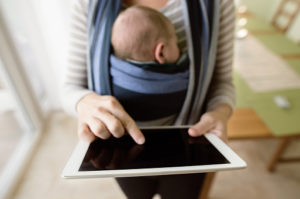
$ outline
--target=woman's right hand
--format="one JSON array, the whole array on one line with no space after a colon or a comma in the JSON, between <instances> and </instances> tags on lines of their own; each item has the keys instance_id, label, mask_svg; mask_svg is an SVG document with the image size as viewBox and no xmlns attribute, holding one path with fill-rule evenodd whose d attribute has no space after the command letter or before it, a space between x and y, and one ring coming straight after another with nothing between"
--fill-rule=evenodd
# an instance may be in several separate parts
<instances>
[{"instance_id":1,"label":"woman's right hand","mask_svg":"<svg viewBox=\"0 0 300 199\"><path fill-rule=\"evenodd\" d=\"M145 137L139 129L133 119L131 118L118 101L117 99L112 96L102 96L95 93L90 93L84 97L79 101L77 105L78 119L78 134L79 138L86 141L91 142L97 137L104 139L108 139L111 135L117 138L121 137L127 132L133 139L137 144L143 144L145 141Z\"/></svg>"}]
</instances>

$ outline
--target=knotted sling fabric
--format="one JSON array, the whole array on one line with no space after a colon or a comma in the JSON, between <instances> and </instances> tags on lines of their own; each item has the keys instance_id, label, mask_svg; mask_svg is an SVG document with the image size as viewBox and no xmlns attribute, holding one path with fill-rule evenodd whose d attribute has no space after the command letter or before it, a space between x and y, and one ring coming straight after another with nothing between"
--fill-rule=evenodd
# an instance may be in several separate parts
<instances>
[{"instance_id":1,"label":"knotted sling fabric","mask_svg":"<svg viewBox=\"0 0 300 199\"><path fill-rule=\"evenodd\" d=\"M123 84L112 80L117 68L122 70L117 72L125 74L129 72L116 63L115 67L111 67L111 52L110 37L112 25L120 10L121 4L121 0L89 0L88 25L89 36L88 69L89 88L99 94L104 95L111 95L115 93L121 94L124 89L140 96L135 98L147 106L155 96L164 95L171 95L183 91L185 96L182 103L177 108L177 118L174 124L192 124L198 121L202 112L204 107L205 97L212 78L215 62L218 31L219 13L219 0L182 0L183 10L185 21L188 50L190 60L188 76L188 88L181 90L181 87L177 87L177 83L183 80L177 77L183 74L176 73L167 75L174 75L174 85L162 78L164 74L151 74L156 77L153 82L162 85L167 81L167 85L164 90L159 89L155 90L155 83L151 86L147 87L141 92L133 89L139 86L126 85L129 87L124 88ZM150 71L133 70L136 71L135 77L143 77L138 72L144 72L144 75L150 75ZM151 118L142 118L146 120L157 119L165 115L154 115ZM167 100L161 102L161 107L172 102ZM137 101L130 104L130 106L134 106ZM145 112L137 115L149 114ZM165 109L166 115L170 114ZM150 108L149 113L154 112ZM131 74L135 73L131 70Z\"/></svg>"},{"instance_id":2,"label":"knotted sling fabric","mask_svg":"<svg viewBox=\"0 0 300 199\"><path fill-rule=\"evenodd\" d=\"M173 115L179 112L183 104L188 86L189 75L188 64L188 57L186 56L181 59L175 64L136 63L125 62L117 58L113 55L110 56L110 72L112 79L112 93L120 102L131 116L138 121L148 121Z\"/></svg>"}]
</instances>

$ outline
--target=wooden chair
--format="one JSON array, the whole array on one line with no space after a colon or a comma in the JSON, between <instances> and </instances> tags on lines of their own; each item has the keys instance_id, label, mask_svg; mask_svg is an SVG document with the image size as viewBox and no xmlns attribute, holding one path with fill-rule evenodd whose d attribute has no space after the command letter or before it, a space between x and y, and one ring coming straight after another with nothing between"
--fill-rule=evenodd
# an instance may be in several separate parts
<instances>
[{"instance_id":1,"label":"wooden chair","mask_svg":"<svg viewBox=\"0 0 300 199\"><path fill-rule=\"evenodd\" d=\"M267 170L271 172L274 172L277 164L280 163L298 162L300 161L300 157L283 157L284 152L285 152L292 140L300 138L300 135L297 135L293 136L289 136L280 138L280 142L278 146L267 167Z\"/></svg>"},{"instance_id":2,"label":"wooden chair","mask_svg":"<svg viewBox=\"0 0 300 199\"><path fill-rule=\"evenodd\" d=\"M272 19L271 23L282 32L286 32L290 27L300 10L300 0L282 0L275 14ZM295 6L293 7L295 8L291 10L287 8L288 4ZM282 24L281 22L280 24L280 19L285 19L286 23Z\"/></svg>"}]
</instances>

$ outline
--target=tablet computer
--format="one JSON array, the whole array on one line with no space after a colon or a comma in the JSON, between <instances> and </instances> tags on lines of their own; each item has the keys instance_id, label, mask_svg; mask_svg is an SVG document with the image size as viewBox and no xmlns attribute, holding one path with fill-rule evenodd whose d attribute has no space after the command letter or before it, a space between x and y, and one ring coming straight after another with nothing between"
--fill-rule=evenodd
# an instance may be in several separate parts
<instances>
[{"instance_id":1,"label":"tablet computer","mask_svg":"<svg viewBox=\"0 0 300 199\"><path fill-rule=\"evenodd\" d=\"M146 140L145 144L141 145L136 144L130 136L126 135L119 139L111 137L107 140L97 139L90 144L83 141L79 141L64 169L62 175L65 178L80 178L103 177L122 177L147 176L177 174L200 173L224 170L245 168L246 164L241 158L222 141L212 133L208 133L203 136L197 137L192 137L187 134L188 126L182 127L156 127L140 128L145 136Z\"/></svg>"}]
</instances>

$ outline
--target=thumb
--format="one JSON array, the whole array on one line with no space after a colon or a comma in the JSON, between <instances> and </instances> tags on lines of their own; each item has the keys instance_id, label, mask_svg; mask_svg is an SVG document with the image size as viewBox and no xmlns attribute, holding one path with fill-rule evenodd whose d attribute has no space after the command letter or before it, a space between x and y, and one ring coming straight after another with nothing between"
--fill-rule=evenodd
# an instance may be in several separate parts
<instances>
[{"instance_id":1,"label":"thumb","mask_svg":"<svg viewBox=\"0 0 300 199\"><path fill-rule=\"evenodd\" d=\"M206 133L211 129L213 128L214 123L209 120L201 119L203 120L199 120L201 121L197 123L193 126L189 128L188 132L190 136L195 137L200 136Z\"/></svg>"}]
</instances>

